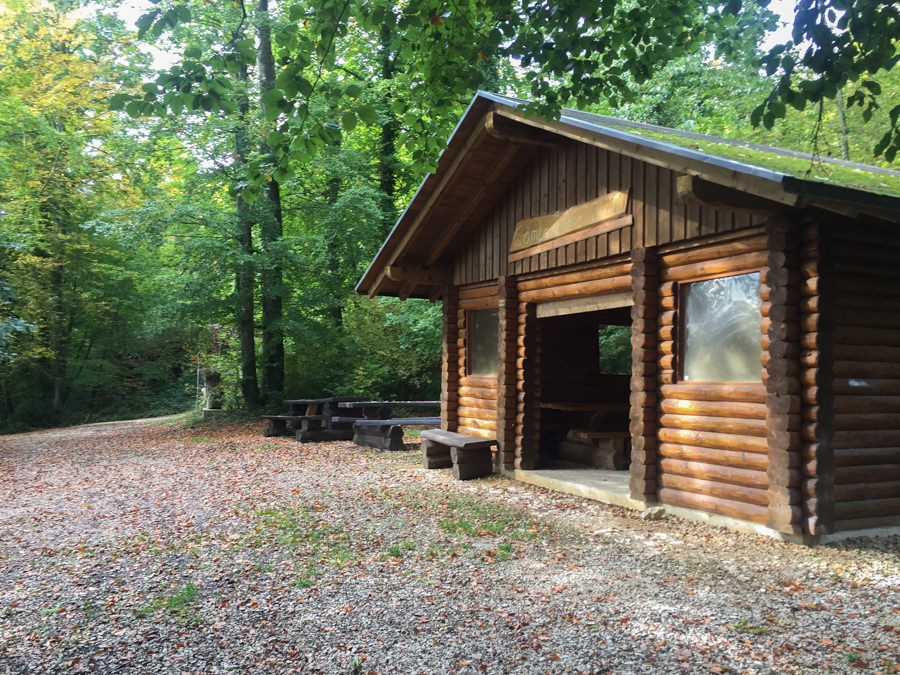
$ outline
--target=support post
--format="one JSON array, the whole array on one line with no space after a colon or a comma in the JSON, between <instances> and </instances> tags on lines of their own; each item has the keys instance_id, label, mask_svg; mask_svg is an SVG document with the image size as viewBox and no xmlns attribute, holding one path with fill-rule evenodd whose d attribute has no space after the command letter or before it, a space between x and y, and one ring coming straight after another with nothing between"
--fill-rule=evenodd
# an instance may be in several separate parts
<instances>
[{"instance_id":1,"label":"support post","mask_svg":"<svg viewBox=\"0 0 900 675\"><path fill-rule=\"evenodd\" d=\"M629 486L631 499L648 503L656 501L657 481L657 321L659 301L658 258L655 248L638 247L632 250L632 369L630 403L631 460Z\"/></svg>"}]
</instances>

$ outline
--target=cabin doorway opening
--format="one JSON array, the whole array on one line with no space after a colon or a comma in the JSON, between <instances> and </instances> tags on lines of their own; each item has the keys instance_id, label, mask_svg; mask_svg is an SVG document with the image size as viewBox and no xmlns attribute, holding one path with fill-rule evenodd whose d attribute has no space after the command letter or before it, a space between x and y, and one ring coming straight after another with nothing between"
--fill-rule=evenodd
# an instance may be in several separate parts
<instances>
[{"instance_id":1,"label":"cabin doorway opening","mask_svg":"<svg viewBox=\"0 0 900 675\"><path fill-rule=\"evenodd\" d=\"M629 406L630 400L630 377L632 364L630 294L613 297L600 296L593 304L581 299L581 305L569 305L569 309L602 308L585 311L564 311L567 307L552 303L539 309L540 357L536 375L539 386L538 468L600 469L626 472L630 464Z\"/></svg>"}]
</instances>

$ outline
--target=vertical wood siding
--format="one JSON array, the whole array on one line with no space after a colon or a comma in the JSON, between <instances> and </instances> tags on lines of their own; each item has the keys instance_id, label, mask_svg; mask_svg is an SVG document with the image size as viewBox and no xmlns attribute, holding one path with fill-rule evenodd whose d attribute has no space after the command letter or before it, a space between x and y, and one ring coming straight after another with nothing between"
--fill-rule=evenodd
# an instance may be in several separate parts
<instances>
[{"instance_id":1,"label":"vertical wood siding","mask_svg":"<svg viewBox=\"0 0 900 675\"><path fill-rule=\"evenodd\" d=\"M767 264L767 240L765 233L755 230L752 235L731 241L722 241L678 251L662 252L659 261L658 370L659 397L658 440L658 498L663 503L702 510L763 524L768 520L768 458L766 390L763 383L686 383L677 381L679 284L716 274L737 274L761 270ZM767 319L761 320L761 341L768 328Z\"/></svg>"},{"instance_id":2,"label":"vertical wood siding","mask_svg":"<svg viewBox=\"0 0 900 675\"><path fill-rule=\"evenodd\" d=\"M676 183L679 173L581 143L567 141L537 153L518 179L495 204L481 223L475 224L466 245L457 256L454 268L454 284L464 285L492 280L502 276L527 274L595 261L629 252L636 245L662 245L700 236L721 234L750 227L763 221L762 217L685 204L677 198ZM507 258L515 226L521 220L562 210L616 190L631 190L630 210L634 224L510 263Z\"/></svg>"},{"instance_id":3,"label":"vertical wood siding","mask_svg":"<svg viewBox=\"0 0 900 675\"><path fill-rule=\"evenodd\" d=\"M869 228L852 229L845 226L833 228L833 265L835 285L834 319L835 323L833 376L834 396L834 531L845 531L897 523L900 512L900 250L895 233Z\"/></svg>"}]
</instances>

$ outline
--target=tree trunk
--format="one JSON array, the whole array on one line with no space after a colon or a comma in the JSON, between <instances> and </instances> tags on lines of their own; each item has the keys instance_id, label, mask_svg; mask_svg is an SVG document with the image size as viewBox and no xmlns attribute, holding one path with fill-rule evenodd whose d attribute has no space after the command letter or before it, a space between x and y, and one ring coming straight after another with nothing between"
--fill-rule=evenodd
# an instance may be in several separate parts
<instances>
[{"instance_id":1,"label":"tree trunk","mask_svg":"<svg viewBox=\"0 0 900 675\"><path fill-rule=\"evenodd\" d=\"M239 259L236 272L235 287L235 316L240 346L240 360L241 392L245 407L250 410L259 408L260 402L255 345L254 316L255 311L254 300L255 277L253 259L253 241L252 236L253 220L250 208L239 192L236 198L237 224L237 237L239 245ZM238 103L240 118L235 133L235 161L239 168L245 167L250 150L250 135L248 127L249 101L247 92L241 92ZM249 79L248 68L243 64L237 77L246 83Z\"/></svg>"},{"instance_id":2,"label":"tree trunk","mask_svg":"<svg viewBox=\"0 0 900 675\"><path fill-rule=\"evenodd\" d=\"M283 223L280 186L278 180L272 177L264 189L265 203L261 219L261 239L265 259L260 275L262 299L262 394L264 402L268 405L280 403L284 396L284 337L282 324L284 296L282 253L278 248L283 232ZM259 0L256 13L257 47L257 62L260 97L275 88L275 69L272 48L268 0ZM260 149L262 154L275 163L268 145L263 143ZM260 102L261 107L265 113L265 106Z\"/></svg>"},{"instance_id":3,"label":"tree trunk","mask_svg":"<svg viewBox=\"0 0 900 675\"><path fill-rule=\"evenodd\" d=\"M379 185L382 194L383 226L382 239L387 236L393 226L397 216L395 203L396 191L396 145L399 126L391 105L390 97L386 97L384 104L384 112L386 119L380 130ZM395 70L395 57L391 44L395 26L393 15L389 13L390 19L386 19L381 28L380 35L381 61L381 78L385 83L393 78Z\"/></svg>"}]
</instances>

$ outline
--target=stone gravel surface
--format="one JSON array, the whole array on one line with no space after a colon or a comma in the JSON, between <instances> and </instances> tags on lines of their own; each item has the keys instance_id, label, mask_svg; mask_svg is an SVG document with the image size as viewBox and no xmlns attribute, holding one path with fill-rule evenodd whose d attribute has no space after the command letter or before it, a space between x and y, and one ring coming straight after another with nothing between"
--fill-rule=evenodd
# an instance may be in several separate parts
<instances>
[{"instance_id":1,"label":"stone gravel surface","mask_svg":"<svg viewBox=\"0 0 900 675\"><path fill-rule=\"evenodd\" d=\"M350 443L298 444L289 438L263 439L260 424L188 425L170 421L104 424L0 438L0 673L746 673L897 672L900 641L900 538L858 539L812 549L674 519L642 520L637 513L535 488L496 476L467 482L453 481L449 470L425 471L416 451L388 453L359 448Z\"/></svg>"}]
</instances>

